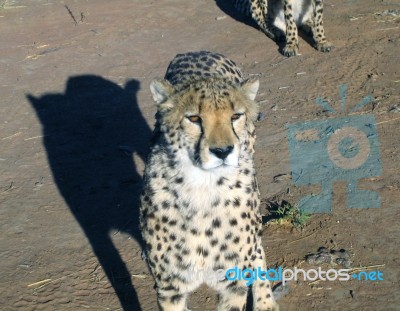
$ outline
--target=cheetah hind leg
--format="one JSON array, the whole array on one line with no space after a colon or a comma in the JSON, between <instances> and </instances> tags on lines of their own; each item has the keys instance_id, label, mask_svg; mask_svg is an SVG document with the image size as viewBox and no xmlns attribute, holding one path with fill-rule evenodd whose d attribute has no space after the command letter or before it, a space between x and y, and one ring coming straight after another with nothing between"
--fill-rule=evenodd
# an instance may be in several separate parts
<instances>
[{"instance_id":1,"label":"cheetah hind leg","mask_svg":"<svg viewBox=\"0 0 400 311\"><path fill-rule=\"evenodd\" d=\"M323 24L323 0L314 0L313 3L314 8L313 9L313 15L312 20L307 22L306 25L311 28L312 35L315 42L315 47L318 51L325 52L330 52L334 46L329 42L328 42L325 36Z\"/></svg>"}]
</instances>

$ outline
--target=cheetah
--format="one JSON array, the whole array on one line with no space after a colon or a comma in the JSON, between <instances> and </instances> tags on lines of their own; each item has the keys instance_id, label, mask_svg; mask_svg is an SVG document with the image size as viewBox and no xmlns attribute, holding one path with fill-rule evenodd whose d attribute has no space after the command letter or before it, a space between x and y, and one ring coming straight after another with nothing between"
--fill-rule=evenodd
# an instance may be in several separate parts
<instances>
[{"instance_id":1,"label":"cheetah","mask_svg":"<svg viewBox=\"0 0 400 311\"><path fill-rule=\"evenodd\" d=\"M273 40L282 40L285 36L285 45L283 49L283 54L288 57L298 55L299 51L298 44L298 33L297 26L302 27L306 30L311 33L315 43L315 47L318 51L325 52L330 52L333 46L325 37L323 23L323 0L234 0L234 5L237 10L253 19L264 33Z\"/></svg>"},{"instance_id":2,"label":"cheetah","mask_svg":"<svg viewBox=\"0 0 400 311\"><path fill-rule=\"evenodd\" d=\"M248 288L244 280L231 279L232 273L227 277L225 271L234 267L242 269L266 269L266 260L261 241L261 216L259 210L259 200L253 160L255 137L254 122L257 116L257 106L254 100L259 87L258 79L244 79L240 70L233 61L217 53L202 51L178 54L169 65L164 79L154 79L149 87L157 106L156 123L149 155L144 172L144 187L141 199L140 224L145 247L144 254L156 284L158 308L164 311L185 311L187 295L204 283L218 292L218 311L245 310ZM274 299L269 281L258 280L251 284L255 311L280 310Z\"/></svg>"}]
</instances>

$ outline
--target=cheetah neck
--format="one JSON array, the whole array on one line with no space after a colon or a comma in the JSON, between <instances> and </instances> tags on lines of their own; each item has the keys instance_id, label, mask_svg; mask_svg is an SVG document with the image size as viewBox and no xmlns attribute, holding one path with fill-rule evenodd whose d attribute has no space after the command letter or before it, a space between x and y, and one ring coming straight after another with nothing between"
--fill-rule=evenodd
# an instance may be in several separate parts
<instances>
[{"instance_id":1,"label":"cheetah neck","mask_svg":"<svg viewBox=\"0 0 400 311\"><path fill-rule=\"evenodd\" d=\"M215 202L223 200L231 200L235 190L228 190L239 181L244 184L251 184L253 176L253 162L243 158L239 167L222 167L211 170L205 170L195 166L186 154L178 154L178 164L176 168L177 175L183 179L183 183L179 187L179 202L186 202L190 203L181 205L187 207L188 211L199 210L205 213L209 212L214 208ZM247 167L248 175L241 174Z\"/></svg>"}]
</instances>

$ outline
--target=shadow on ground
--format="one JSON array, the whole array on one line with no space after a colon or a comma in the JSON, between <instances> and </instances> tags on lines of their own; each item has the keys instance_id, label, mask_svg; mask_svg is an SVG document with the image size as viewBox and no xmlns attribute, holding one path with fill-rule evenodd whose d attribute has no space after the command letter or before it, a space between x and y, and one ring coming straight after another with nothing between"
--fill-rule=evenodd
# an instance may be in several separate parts
<instances>
[{"instance_id":1,"label":"shadow on ground","mask_svg":"<svg viewBox=\"0 0 400 311\"><path fill-rule=\"evenodd\" d=\"M47 153L49 163L57 186L73 214L85 233L96 255L115 291L120 301L124 311L140 311L139 302L128 270L110 236L112 230L128 233L142 245L138 224L139 195L141 190L141 177L132 158L133 152L145 161L151 131L138 106L136 95L141 85L137 80L130 80L123 88L101 77L92 75L73 76L67 81L65 94L46 94L38 98L27 95L43 126L44 143Z\"/></svg>"},{"instance_id":2,"label":"shadow on ground","mask_svg":"<svg viewBox=\"0 0 400 311\"><path fill-rule=\"evenodd\" d=\"M235 9L232 2L224 0L215 0L216 5L226 14L232 18L238 21L254 28L259 31L259 28L256 22L251 18L246 16Z\"/></svg>"}]
</instances>

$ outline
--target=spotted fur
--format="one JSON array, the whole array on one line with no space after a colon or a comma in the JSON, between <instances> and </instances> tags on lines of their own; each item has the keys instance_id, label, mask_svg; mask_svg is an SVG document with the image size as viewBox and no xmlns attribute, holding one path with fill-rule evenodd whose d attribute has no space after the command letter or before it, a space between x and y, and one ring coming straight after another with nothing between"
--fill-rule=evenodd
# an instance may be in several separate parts
<instances>
[{"instance_id":1,"label":"spotted fur","mask_svg":"<svg viewBox=\"0 0 400 311\"><path fill-rule=\"evenodd\" d=\"M327 41L325 36L323 24L323 0L233 0L237 10L252 18L266 35L273 39L279 39L284 37L286 43L283 49L283 54L288 57L293 56L298 54L298 27L302 27L311 32L315 43L315 48L322 52L329 52L333 48L332 44Z\"/></svg>"},{"instance_id":2,"label":"spotted fur","mask_svg":"<svg viewBox=\"0 0 400 311\"><path fill-rule=\"evenodd\" d=\"M218 311L245 310L248 286L242 281L217 280L208 277L219 270L225 271L236 266L242 269L259 267L265 270L266 260L261 243L261 218L259 210L259 201L253 159L255 136L254 121L257 115L257 107L254 101L259 84L258 80L244 79L240 70L234 62L219 54L203 51L177 55L168 67L164 80L154 80L151 84L151 90L158 107L153 143L145 170L140 220L147 261L156 283L159 309L165 311L185 311L187 295L204 283L216 290L219 295ZM268 280L253 283L254 311L278 310Z\"/></svg>"}]
</instances>

